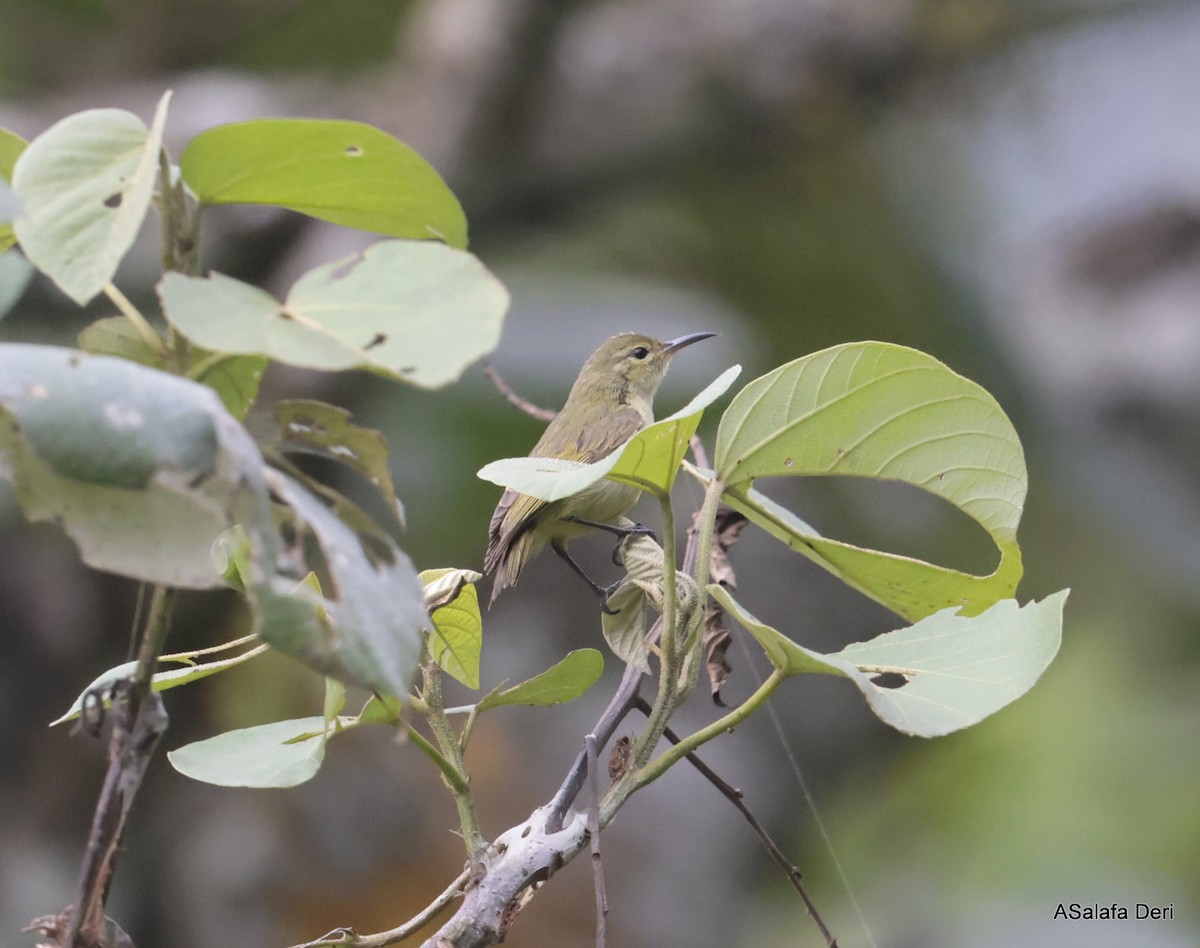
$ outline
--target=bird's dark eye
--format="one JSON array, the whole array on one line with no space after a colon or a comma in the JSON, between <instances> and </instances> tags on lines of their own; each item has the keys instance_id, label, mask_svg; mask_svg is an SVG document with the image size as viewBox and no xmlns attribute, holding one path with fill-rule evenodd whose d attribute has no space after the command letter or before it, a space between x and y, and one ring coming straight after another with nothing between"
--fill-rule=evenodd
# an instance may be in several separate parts
<instances>
[{"instance_id":1,"label":"bird's dark eye","mask_svg":"<svg viewBox=\"0 0 1200 948\"><path fill-rule=\"evenodd\" d=\"M649 354L648 348L644 347L637 347L632 350L631 354L635 359L642 360L646 358Z\"/></svg>"}]
</instances>

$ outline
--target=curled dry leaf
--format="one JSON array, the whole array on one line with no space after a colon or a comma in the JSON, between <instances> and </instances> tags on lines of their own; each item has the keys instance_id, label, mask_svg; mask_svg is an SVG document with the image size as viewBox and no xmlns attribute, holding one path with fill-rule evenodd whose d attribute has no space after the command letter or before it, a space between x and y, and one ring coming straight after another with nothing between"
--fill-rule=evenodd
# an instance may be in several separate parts
<instances>
[{"instance_id":1,"label":"curled dry leaf","mask_svg":"<svg viewBox=\"0 0 1200 948\"><path fill-rule=\"evenodd\" d=\"M708 598L704 619L704 647L707 673L714 703L722 707L726 706L721 696L721 691L732 670L725 655L731 639L724 623L725 610L713 597ZM736 589L736 577L728 557L728 551L737 541L741 531L748 521L744 515L727 507L721 507L716 517L713 542L710 558L710 580L728 589Z\"/></svg>"}]
</instances>

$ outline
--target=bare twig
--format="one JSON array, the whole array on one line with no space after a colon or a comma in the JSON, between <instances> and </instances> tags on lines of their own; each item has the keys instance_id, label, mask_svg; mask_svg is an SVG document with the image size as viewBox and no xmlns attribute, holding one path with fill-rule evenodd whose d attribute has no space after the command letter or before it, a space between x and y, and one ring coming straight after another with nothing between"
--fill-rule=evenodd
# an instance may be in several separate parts
<instances>
[{"instance_id":1,"label":"bare twig","mask_svg":"<svg viewBox=\"0 0 1200 948\"><path fill-rule=\"evenodd\" d=\"M558 412L535 405L516 393L488 361L483 361L481 365L484 373L501 394L515 407L534 418L544 421L551 421Z\"/></svg>"},{"instance_id":2,"label":"bare twig","mask_svg":"<svg viewBox=\"0 0 1200 948\"><path fill-rule=\"evenodd\" d=\"M118 685L112 704L112 729L109 748L109 766L97 804L88 843L81 866L78 894L61 944L67 948L84 948L101 943L105 930L104 908L113 877L128 814L158 742L167 727L167 716L160 697L151 691L151 680L169 628L175 592L163 586L155 586L138 652L138 663L133 676Z\"/></svg>"},{"instance_id":3,"label":"bare twig","mask_svg":"<svg viewBox=\"0 0 1200 948\"><path fill-rule=\"evenodd\" d=\"M336 929L316 940L292 948L380 948L397 943L410 937L427 924L464 890L470 877L469 867L452 881L449 886L424 909L410 920L392 930L368 935L359 935L351 929L345 928Z\"/></svg>"},{"instance_id":4,"label":"bare twig","mask_svg":"<svg viewBox=\"0 0 1200 948\"><path fill-rule=\"evenodd\" d=\"M599 812L600 800L598 785L597 741L595 734L588 734L585 740L588 767L589 803L587 828L590 840L596 903L596 948L606 948L606 920L608 909L601 857Z\"/></svg>"},{"instance_id":5,"label":"bare twig","mask_svg":"<svg viewBox=\"0 0 1200 948\"><path fill-rule=\"evenodd\" d=\"M687 753L686 758L696 769L706 779L733 804L749 823L753 830L777 864L783 869L804 903L808 912L820 930L829 948L837 948L836 941L820 916L811 898L802 884L802 874L799 868L789 860L745 803L743 793L726 782L698 757L696 753ZM644 714L649 712L651 706L643 699L637 698L634 705ZM663 734L673 744L679 744L681 739L668 727Z\"/></svg>"}]
</instances>

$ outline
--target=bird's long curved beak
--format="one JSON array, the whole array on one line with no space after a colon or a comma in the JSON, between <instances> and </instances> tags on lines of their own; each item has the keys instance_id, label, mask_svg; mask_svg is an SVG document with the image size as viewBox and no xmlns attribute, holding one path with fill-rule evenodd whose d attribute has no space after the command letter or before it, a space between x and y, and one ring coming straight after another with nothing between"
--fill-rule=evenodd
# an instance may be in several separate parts
<instances>
[{"instance_id":1,"label":"bird's long curved beak","mask_svg":"<svg viewBox=\"0 0 1200 948\"><path fill-rule=\"evenodd\" d=\"M664 344L663 353L666 355L672 355L681 349L686 347L696 342L718 335L718 333L712 332L700 332L686 335L679 337Z\"/></svg>"}]
</instances>

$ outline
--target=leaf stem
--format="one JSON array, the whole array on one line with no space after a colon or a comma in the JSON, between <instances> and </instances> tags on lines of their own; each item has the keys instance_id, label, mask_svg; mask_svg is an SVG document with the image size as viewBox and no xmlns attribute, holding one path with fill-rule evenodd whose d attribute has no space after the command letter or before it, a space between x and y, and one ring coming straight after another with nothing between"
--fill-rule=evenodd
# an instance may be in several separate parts
<instances>
[{"instance_id":1,"label":"leaf stem","mask_svg":"<svg viewBox=\"0 0 1200 948\"><path fill-rule=\"evenodd\" d=\"M781 670L775 669L755 692L740 705L727 714L683 739L639 770L634 776L635 787L639 789L654 781L680 760L710 740L732 729L761 707L786 676Z\"/></svg>"},{"instance_id":2,"label":"leaf stem","mask_svg":"<svg viewBox=\"0 0 1200 948\"><path fill-rule=\"evenodd\" d=\"M112 282L107 282L103 289L106 296L133 325L141 338L159 355L165 356L166 348L162 339L136 307L132 303Z\"/></svg>"}]
</instances>

